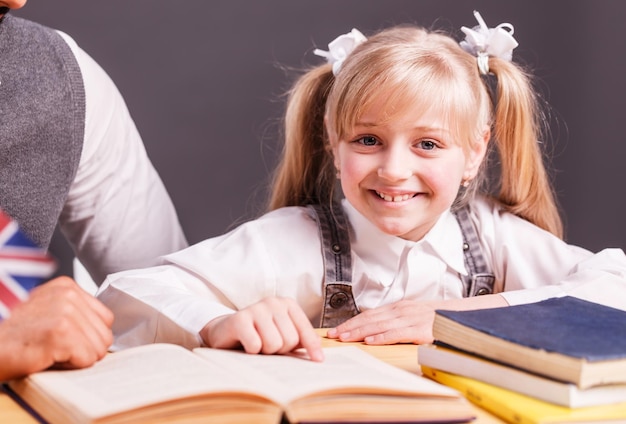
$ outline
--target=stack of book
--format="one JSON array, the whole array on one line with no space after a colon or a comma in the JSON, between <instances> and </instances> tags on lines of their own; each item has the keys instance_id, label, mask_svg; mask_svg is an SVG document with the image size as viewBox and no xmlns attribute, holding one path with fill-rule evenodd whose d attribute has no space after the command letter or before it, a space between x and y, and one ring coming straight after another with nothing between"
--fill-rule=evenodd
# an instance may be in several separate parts
<instances>
[{"instance_id":1,"label":"stack of book","mask_svg":"<svg viewBox=\"0 0 626 424\"><path fill-rule=\"evenodd\" d=\"M626 423L626 311L621 310L571 297L559 297L535 303L498 308L469 311L437 310L433 326L434 344L418 346L418 361L425 376L461 391L471 401L507 421L518 424L603 422Z\"/></svg>"}]
</instances>

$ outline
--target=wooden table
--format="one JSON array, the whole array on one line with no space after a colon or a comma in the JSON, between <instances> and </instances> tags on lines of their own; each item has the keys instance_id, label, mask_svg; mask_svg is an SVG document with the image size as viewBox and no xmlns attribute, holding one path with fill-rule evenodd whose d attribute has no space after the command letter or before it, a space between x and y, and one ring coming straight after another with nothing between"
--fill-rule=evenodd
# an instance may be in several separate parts
<instances>
[{"instance_id":1,"label":"wooden table","mask_svg":"<svg viewBox=\"0 0 626 424\"><path fill-rule=\"evenodd\" d=\"M373 346L360 343L344 343L324 337L327 331L319 328L318 332L322 337L322 342L324 347L333 347L351 345L355 345L366 351L376 357L398 367L417 374L421 374L417 359L417 345L409 344L402 344L386 346ZM8 395L0 390L0 423L23 424L36 424L39 422L17 403ZM479 424L500 424L504 422L489 413L475 406L477 419L472 423Z\"/></svg>"},{"instance_id":2,"label":"wooden table","mask_svg":"<svg viewBox=\"0 0 626 424\"><path fill-rule=\"evenodd\" d=\"M38 422L36 419L11 398L9 395L2 391L0 391L0 423L23 424L37 424Z\"/></svg>"}]
</instances>

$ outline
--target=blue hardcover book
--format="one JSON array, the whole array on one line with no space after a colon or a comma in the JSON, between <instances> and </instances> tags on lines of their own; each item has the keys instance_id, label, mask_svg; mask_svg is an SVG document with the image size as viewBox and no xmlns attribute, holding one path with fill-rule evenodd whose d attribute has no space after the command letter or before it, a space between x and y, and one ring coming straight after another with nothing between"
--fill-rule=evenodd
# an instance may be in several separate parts
<instances>
[{"instance_id":1,"label":"blue hardcover book","mask_svg":"<svg viewBox=\"0 0 626 424\"><path fill-rule=\"evenodd\" d=\"M433 332L436 344L447 345L505 364L562 381L573 383L582 388L611 383L626 383L626 311L621 310L571 297L558 297L535 303L488 309L467 311L436 310Z\"/></svg>"}]
</instances>

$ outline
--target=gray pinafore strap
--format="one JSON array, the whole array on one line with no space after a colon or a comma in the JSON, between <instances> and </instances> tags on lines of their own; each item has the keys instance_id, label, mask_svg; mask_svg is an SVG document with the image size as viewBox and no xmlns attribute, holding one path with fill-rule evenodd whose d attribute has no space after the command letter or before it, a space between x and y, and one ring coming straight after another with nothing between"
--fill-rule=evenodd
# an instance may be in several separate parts
<instances>
[{"instance_id":1,"label":"gray pinafore strap","mask_svg":"<svg viewBox=\"0 0 626 424\"><path fill-rule=\"evenodd\" d=\"M466 266L469 272L467 276L462 276L463 288L463 296L468 297L489 294L493 293L494 287L495 277L488 267L481 249L477 232L471 221L469 210L469 206L465 206L454 213L460 226L464 238L463 247Z\"/></svg>"},{"instance_id":2,"label":"gray pinafore strap","mask_svg":"<svg viewBox=\"0 0 626 424\"><path fill-rule=\"evenodd\" d=\"M333 210L326 206L314 205L308 206L317 221L324 255L325 276L323 290L324 300L320 328L333 328L360 312L356 304L352 290L351 281L351 255L350 236L348 223L340 203L335 201ZM495 277L488 267L481 250L477 233L469 214L469 207L465 206L454 213L463 234L463 248L468 275L462 276L463 290L463 296L468 297L493 293Z\"/></svg>"},{"instance_id":3,"label":"gray pinafore strap","mask_svg":"<svg viewBox=\"0 0 626 424\"><path fill-rule=\"evenodd\" d=\"M352 275L351 262L351 250L349 226L340 202L336 201L332 210L328 206L318 205L309 205L310 209L315 212L314 216L318 224L322 246L325 271L325 276L323 289L324 301L320 324L320 328L333 328L359 313L352 291L351 280Z\"/></svg>"}]
</instances>

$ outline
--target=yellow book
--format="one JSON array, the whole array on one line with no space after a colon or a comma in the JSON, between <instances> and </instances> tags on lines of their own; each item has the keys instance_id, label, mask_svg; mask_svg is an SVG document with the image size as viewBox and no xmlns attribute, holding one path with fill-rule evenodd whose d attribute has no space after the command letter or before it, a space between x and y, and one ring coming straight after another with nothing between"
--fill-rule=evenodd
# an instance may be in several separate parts
<instances>
[{"instance_id":1,"label":"yellow book","mask_svg":"<svg viewBox=\"0 0 626 424\"><path fill-rule=\"evenodd\" d=\"M423 375L445 385L458 390L465 395L468 400L510 423L519 424L541 424L570 423L574 424L591 423L626 423L626 402L608 405L578 408L570 408L556 405L473 379L441 371L425 366L421 366Z\"/></svg>"},{"instance_id":2,"label":"yellow book","mask_svg":"<svg viewBox=\"0 0 626 424\"><path fill-rule=\"evenodd\" d=\"M110 354L90 368L66 371L44 371L9 383L10 388L51 424L164 422L193 423L217 422L232 423L279 424L284 417L291 422L397 422L468 421L474 417L471 405L456 391L418 375L396 368L353 346L325 349L326 361L312 363L301 350L289 355L249 355L240 351L200 348L190 351L176 345L151 344Z\"/></svg>"}]
</instances>

